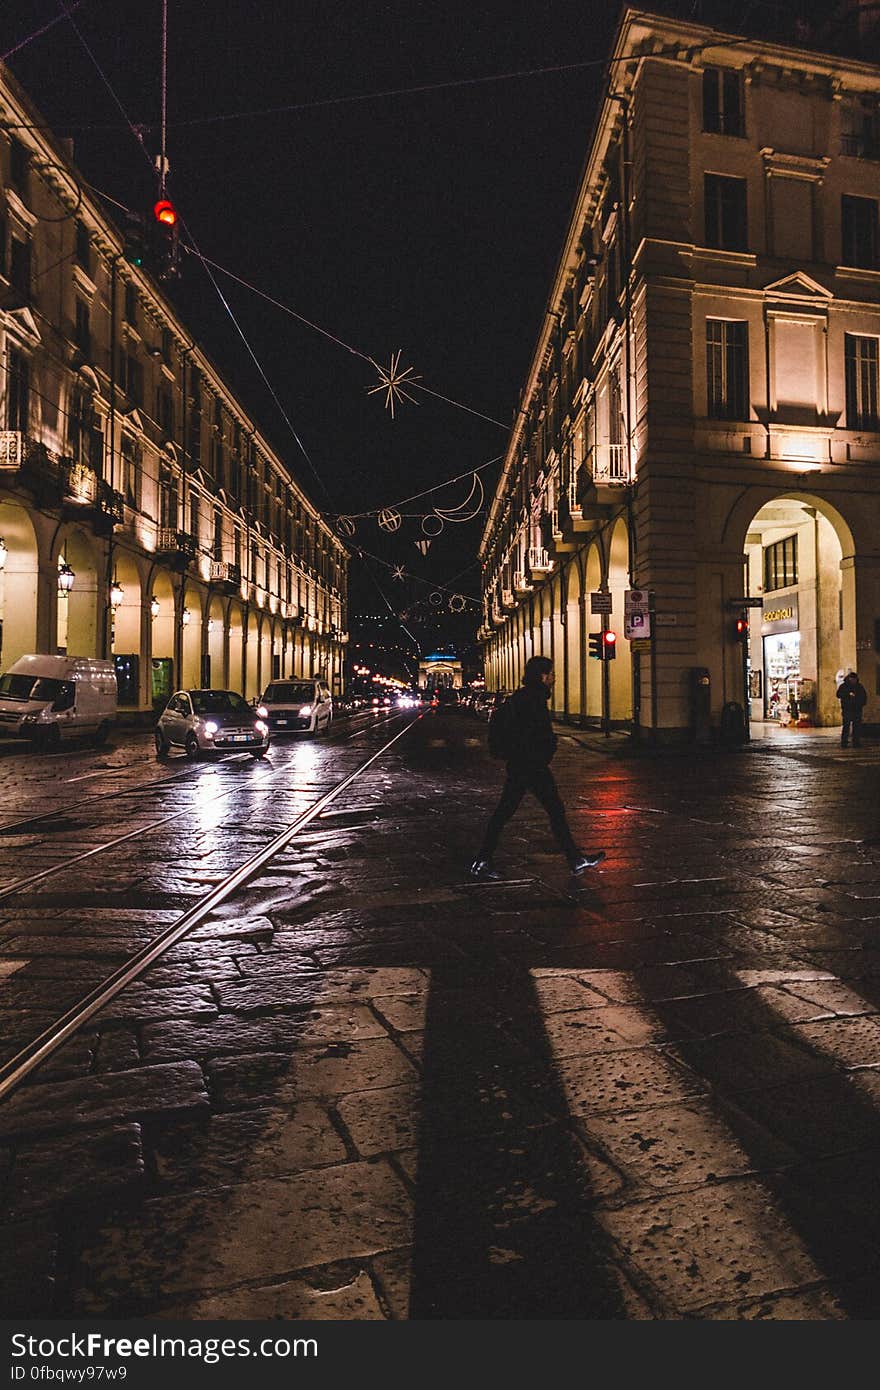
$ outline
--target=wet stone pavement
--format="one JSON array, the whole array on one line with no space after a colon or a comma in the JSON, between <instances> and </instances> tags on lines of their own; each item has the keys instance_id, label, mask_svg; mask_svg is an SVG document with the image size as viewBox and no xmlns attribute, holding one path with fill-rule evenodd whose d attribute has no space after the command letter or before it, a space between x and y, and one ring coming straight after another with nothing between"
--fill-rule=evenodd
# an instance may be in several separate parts
<instances>
[{"instance_id":1,"label":"wet stone pavement","mask_svg":"<svg viewBox=\"0 0 880 1390\"><path fill-rule=\"evenodd\" d=\"M499 884L474 884L466 871L501 777L485 751L485 726L455 714L421 718L252 880L115 999L0 1105L0 1299L6 1316L248 1318L848 1319L880 1316L880 1209L876 1200L880 1123L880 747L845 752L819 735L766 741L739 752L656 758L605 757L578 736L562 737L555 767L579 842L608 852L602 869L571 880L537 805L525 803L501 843ZM0 1036L4 1061L404 727L406 718L342 723L326 742L274 745L270 759L156 766L142 734L108 752L0 762Z\"/></svg>"}]
</instances>

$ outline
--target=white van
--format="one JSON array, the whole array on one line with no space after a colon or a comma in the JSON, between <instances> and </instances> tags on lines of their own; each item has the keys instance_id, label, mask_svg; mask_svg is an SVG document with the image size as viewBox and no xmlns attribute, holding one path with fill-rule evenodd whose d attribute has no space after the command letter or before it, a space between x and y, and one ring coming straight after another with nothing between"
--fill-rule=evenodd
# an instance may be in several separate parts
<instances>
[{"instance_id":1,"label":"white van","mask_svg":"<svg viewBox=\"0 0 880 1390\"><path fill-rule=\"evenodd\" d=\"M117 684L113 662L98 659L52 655L26 655L19 658L0 679L0 736L17 736L29 739L42 747L53 748L65 737L87 735L99 744L105 741L117 714Z\"/></svg>"},{"instance_id":2,"label":"white van","mask_svg":"<svg viewBox=\"0 0 880 1390\"><path fill-rule=\"evenodd\" d=\"M266 720L272 733L319 732L329 730L333 716L333 705L331 693L324 681L318 678L306 679L292 677L287 679L275 680L269 684L257 706L257 713Z\"/></svg>"}]
</instances>

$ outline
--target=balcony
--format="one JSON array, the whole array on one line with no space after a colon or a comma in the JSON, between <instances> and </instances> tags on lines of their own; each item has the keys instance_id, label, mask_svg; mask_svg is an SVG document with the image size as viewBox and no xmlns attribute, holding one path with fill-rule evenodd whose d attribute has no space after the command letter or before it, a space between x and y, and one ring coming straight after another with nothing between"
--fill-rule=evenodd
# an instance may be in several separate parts
<instances>
[{"instance_id":1,"label":"balcony","mask_svg":"<svg viewBox=\"0 0 880 1390\"><path fill-rule=\"evenodd\" d=\"M189 533L173 527L159 527L157 534L157 553L171 569L183 572L196 554L197 546L195 538Z\"/></svg>"},{"instance_id":2,"label":"balcony","mask_svg":"<svg viewBox=\"0 0 880 1390\"><path fill-rule=\"evenodd\" d=\"M626 485L629 481L625 445L619 443L599 444L592 450L591 457L592 465L590 471L594 485Z\"/></svg>"},{"instance_id":3,"label":"balcony","mask_svg":"<svg viewBox=\"0 0 880 1390\"><path fill-rule=\"evenodd\" d=\"M501 626L505 621L505 617L497 603L493 603L491 614L491 621L494 627Z\"/></svg>"},{"instance_id":4,"label":"balcony","mask_svg":"<svg viewBox=\"0 0 880 1390\"><path fill-rule=\"evenodd\" d=\"M563 528L563 520L559 507L555 507L543 514L541 525L542 536L545 544L544 548L552 554L568 553L577 548L572 538L566 538Z\"/></svg>"},{"instance_id":5,"label":"balcony","mask_svg":"<svg viewBox=\"0 0 880 1390\"><path fill-rule=\"evenodd\" d=\"M63 480L58 458L41 443L20 431L0 431L0 477L5 478L8 484L20 484L31 492L38 506L42 508L53 508L59 506L63 495Z\"/></svg>"},{"instance_id":6,"label":"balcony","mask_svg":"<svg viewBox=\"0 0 880 1390\"><path fill-rule=\"evenodd\" d=\"M552 573L555 564L544 547L529 547L528 552L528 570L532 578L542 578Z\"/></svg>"},{"instance_id":7,"label":"balcony","mask_svg":"<svg viewBox=\"0 0 880 1390\"><path fill-rule=\"evenodd\" d=\"M503 589L501 595L501 603L502 611L507 612L511 612L515 611L516 605L516 599L513 590L509 589Z\"/></svg>"},{"instance_id":8,"label":"balcony","mask_svg":"<svg viewBox=\"0 0 880 1390\"><path fill-rule=\"evenodd\" d=\"M516 571L514 574L514 592L517 594L524 594L532 591L532 585L528 574L524 571Z\"/></svg>"},{"instance_id":9,"label":"balcony","mask_svg":"<svg viewBox=\"0 0 880 1390\"><path fill-rule=\"evenodd\" d=\"M239 565L221 560L212 559L210 563L209 582L225 594L235 594L239 592L241 584L241 570Z\"/></svg>"}]
</instances>

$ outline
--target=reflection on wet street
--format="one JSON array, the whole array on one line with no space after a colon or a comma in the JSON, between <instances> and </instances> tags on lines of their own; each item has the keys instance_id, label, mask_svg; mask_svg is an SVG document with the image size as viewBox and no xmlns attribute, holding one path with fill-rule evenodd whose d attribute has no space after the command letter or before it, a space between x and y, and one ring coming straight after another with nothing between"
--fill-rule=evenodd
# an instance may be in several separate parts
<instances>
[{"instance_id":1,"label":"reflection on wet street","mask_svg":"<svg viewBox=\"0 0 880 1390\"><path fill-rule=\"evenodd\" d=\"M875 785L880 749L842 753L832 739L771 736L740 752L658 757L603 757L571 730L554 765L579 843L608 852L601 869L571 880L538 805L525 803L502 839L499 883L475 883L466 872L498 790L499 766L486 757L483 726L458 713L420 718L254 876L94 1017L0 1104L0 1241L18 1253L2 1261L5 1305L14 1315L260 1318L865 1318L878 1316L875 1151L880 1145L880 838ZM14 889L0 900L0 1013L4 1061L386 745L407 721L369 717L319 741L276 742L263 764L246 757L157 768L140 734L125 747L76 759L9 757L1 762L0 880Z\"/></svg>"}]
</instances>

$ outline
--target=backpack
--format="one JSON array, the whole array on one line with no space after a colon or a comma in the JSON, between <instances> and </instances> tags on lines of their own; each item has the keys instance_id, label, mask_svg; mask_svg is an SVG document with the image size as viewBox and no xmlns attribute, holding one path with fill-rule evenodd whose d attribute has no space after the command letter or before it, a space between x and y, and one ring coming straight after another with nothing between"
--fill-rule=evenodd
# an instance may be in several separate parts
<instances>
[{"instance_id":1,"label":"backpack","mask_svg":"<svg viewBox=\"0 0 880 1390\"><path fill-rule=\"evenodd\" d=\"M515 741L514 712L509 696L494 707L488 723L488 744L490 755L495 759L507 760L512 756Z\"/></svg>"}]
</instances>

